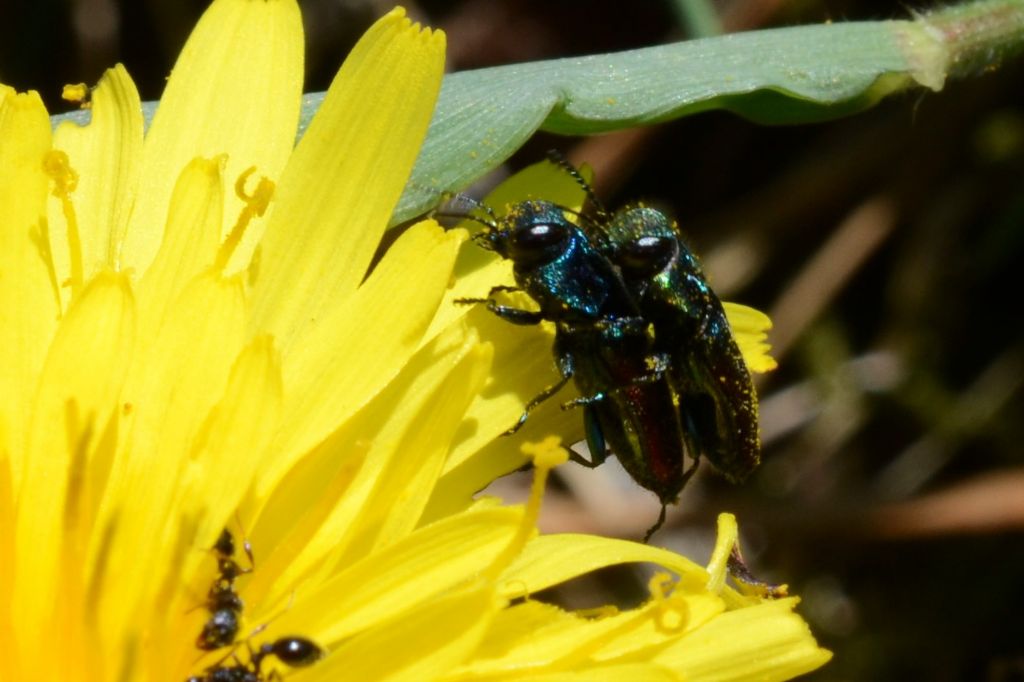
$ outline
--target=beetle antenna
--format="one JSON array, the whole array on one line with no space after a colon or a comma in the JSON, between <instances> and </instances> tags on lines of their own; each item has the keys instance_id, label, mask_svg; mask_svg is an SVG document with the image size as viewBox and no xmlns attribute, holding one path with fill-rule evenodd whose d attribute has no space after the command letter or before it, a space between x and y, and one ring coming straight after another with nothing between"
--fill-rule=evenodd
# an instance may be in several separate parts
<instances>
[{"instance_id":1,"label":"beetle antenna","mask_svg":"<svg viewBox=\"0 0 1024 682\"><path fill-rule=\"evenodd\" d=\"M571 214L578 222L578 226L583 229L589 239L595 241L600 248L607 250L611 248L609 231L606 227L606 221L596 220L590 216L581 211L577 211L569 207L558 206L563 212Z\"/></svg>"},{"instance_id":2,"label":"beetle antenna","mask_svg":"<svg viewBox=\"0 0 1024 682\"><path fill-rule=\"evenodd\" d=\"M593 207L599 221L605 221L609 216L608 212L597 197L592 187L573 164L566 158L562 152L556 149L552 149L547 152L547 156L550 162L556 165L566 172L584 191L588 199Z\"/></svg>"},{"instance_id":3,"label":"beetle antenna","mask_svg":"<svg viewBox=\"0 0 1024 682\"><path fill-rule=\"evenodd\" d=\"M486 204L461 193L444 192L442 195L440 204L456 210L442 210L436 209L427 214L431 217L453 218L472 221L491 229L497 229L499 220L493 209ZM482 217L478 214L482 212L487 217Z\"/></svg>"}]
</instances>

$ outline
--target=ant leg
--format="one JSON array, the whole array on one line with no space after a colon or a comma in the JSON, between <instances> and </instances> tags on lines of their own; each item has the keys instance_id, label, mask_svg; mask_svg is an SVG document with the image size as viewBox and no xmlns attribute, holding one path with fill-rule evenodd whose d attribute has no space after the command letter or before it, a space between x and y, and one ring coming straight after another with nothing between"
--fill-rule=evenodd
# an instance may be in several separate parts
<instances>
[{"instance_id":1,"label":"ant leg","mask_svg":"<svg viewBox=\"0 0 1024 682\"><path fill-rule=\"evenodd\" d=\"M243 665L237 654L237 650L241 643L237 641L221 658L205 668L206 671L215 670L221 668L228 659L233 657L238 665ZM202 654L193 662L196 663L208 654L208 652Z\"/></svg>"}]
</instances>

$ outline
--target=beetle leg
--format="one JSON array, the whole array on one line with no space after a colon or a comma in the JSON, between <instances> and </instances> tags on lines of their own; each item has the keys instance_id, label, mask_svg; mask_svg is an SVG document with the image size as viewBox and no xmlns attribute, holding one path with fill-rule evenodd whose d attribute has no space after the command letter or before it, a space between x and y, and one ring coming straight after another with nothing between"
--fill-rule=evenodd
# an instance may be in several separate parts
<instances>
[{"instance_id":1,"label":"beetle leg","mask_svg":"<svg viewBox=\"0 0 1024 682\"><path fill-rule=\"evenodd\" d=\"M653 526L646 531L643 541L646 544L654 533L663 525L666 519L666 508L669 503L674 503L675 499L669 502L662 500L662 506L658 518ZM680 492L684 488L687 483L697 471L700 460L699 451L693 457L693 463L683 474L679 487Z\"/></svg>"},{"instance_id":2,"label":"beetle leg","mask_svg":"<svg viewBox=\"0 0 1024 682\"><path fill-rule=\"evenodd\" d=\"M562 403L561 408L563 410L568 410L580 407L587 407L606 399L608 394L604 392L600 392L590 396L583 396L572 399Z\"/></svg>"},{"instance_id":3,"label":"beetle leg","mask_svg":"<svg viewBox=\"0 0 1024 682\"><path fill-rule=\"evenodd\" d=\"M570 448L570 460L588 468L595 468L601 464L607 459L608 451L598 418L594 409L587 407L584 411L584 430L590 457L588 458Z\"/></svg>"},{"instance_id":4,"label":"beetle leg","mask_svg":"<svg viewBox=\"0 0 1024 682\"><path fill-rule=\"evenodd\" d=\"M507 293L513 293L523 291L520 287L516 286L506 285L497 285L492 287L489 293L490 296L492 296L496 293L502 292Z\"/></svg>"},{"instance_id":5,"label":"beetle leg","mask_svg":"<svg viewBox=\"0 0 1024 682\"><path fill-rule=\"evenodd\" d=\"M456 298L453 302L460 305L470 305L482 303L486 304L489 311L509 322L521 325L534 325L538 324L544 320L543 314L539 311L531 311L498 304L493 299L487 298Z\"/></svg>"},{"instance_id":6,"label":"beetle leg","mask_svg":"<svg viewBox=\"0 0 1024 682\"><path fill-rule=\"evenodd\" d=\"M472 305L480 303L489 303L489 299L485 298L473 297L463 297L454 299L454 303L461 305Z\"/></svg>"},{"instance_id":7,"label":"beetle leg","mask_svg":"<svg viewBox=\"0 0 1024 682\"><path fill-rule=\"evenodd\" d=\"M569 459L574 462L588 468L596 468L602 464L607 458L607 453L599 457L595 457L592 453L590 458L570 447L571 448L567 448L569 453Z\"/></svg>"},{"instance_id":8,"label":"beetle leg","mask_svg":"<svg viewBox=\"0 0 1024 682\"><path fill-rule=\"evenodd\" d=\"M658 518L653 526L647 530L643 539L643 543L647 543L652 535L663 525L666 519L666 510L667 506L663 501Z\"/></svg>"},{"instance_id":9,"label":"beetle leg","mask_svg":"<svg viewBox=\"0 0 1024 682\"><path fill-rule=\"evenodd\" d=\"M487 307L489 311L509 322L520 325L534 325L538 324L544 320L543 314L539 311L531 311L498 304L492 300L487 300Z\"/></svg>"},{"instance_id":10,"label":"beetle leg","mask_svg":"<svg viewBox=\"0 0 1024 682\"><path fill-rule=\"evenodd\" d=\"M679 488L681 490L697 471L700 460L700 454L698 451L696 454L692 454L693 458L693 462L689 468L683 474Z\"/></svg>"},{"instance_id":11,"label":"beetle leg","mask_svg":"<svg viewBox=\"0 0 1024 682\"><path fill-rule=\"evenodd\" d=\"M607 451L600 457L595 457L592 455L588 458L587 456L571 447L565 447L569 454L569 460L588 468L595 468L603 464L607 457ZM534 463L530 459L515 471L522 472L528 471L534 468Z\"/></svg>"},{"instance_id":12,"label":"beetle leg","mask_svg":"<svg viewBox=\"0 0 1024 682\"><path fill-rule=\"evenodd\" d=\"M546 388L539 394L529 401L525 407L524 411L515 425L514 425L503 433L507 436L516 433L525 423L531 411L532 411L542 403L562 389L573 375L569 374L561 379L556 383Z\"/></svg>"}]
</instances>

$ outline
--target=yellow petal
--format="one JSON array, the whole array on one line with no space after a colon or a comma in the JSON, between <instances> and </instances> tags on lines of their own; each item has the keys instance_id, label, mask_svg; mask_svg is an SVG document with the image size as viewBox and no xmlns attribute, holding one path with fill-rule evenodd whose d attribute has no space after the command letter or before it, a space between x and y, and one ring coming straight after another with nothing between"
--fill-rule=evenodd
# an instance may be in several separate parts
<instances>
[{"instance_id":1,"label":"yellow petal","mask_svg":"<svg viewBox=\"0 0 1024 682\"><path fill-rule=\"evenodd\" d=\"M602 567L633 562L647 562L660 565L682 576L686 575L704 585L709 577L704 568L679 555L664 549L629 541L575 534L558 534L537 537L528 544L525 550L504 573L506 596L513 597L525 590L532 593Z\"/></svg>"},{"instance_id":2,"label":"yellow petal","mask_svg":"<svg viewBox=\"0 0 1024 682\"><path fill-rule=\"evenodd\" d=\"M137 199L132 213L121 256L122 267L145 271L159 247L172 190L183 167L196 157L212 158L227 153L226 178L234 179L251 166L272 179L279 177L293 147L300 106L303 64L303 41L301 19L295 0L216 0L202 16L177 60L145 140ZM232 195L225 202L226 225L232 224L243 203ZM248 244L258 237L255 231L245 237Z\"/></svg>"},{"instance_id":3,"label":"yellow petal","mask_svg":"<svg viewBox=\"0 0 1024 682\"><path fill-rule=\"evenodd\" d=\"M142 335L148 336L157 332L167 310L189 282L212 264L220 242L220 232L224 197L221 172L223 157L217 160L193 159L182 171L175 185L159 251L140 282L138 295L142 320Z\"/></svg>"},{"instance_id":4,"label":"yellow petal","mask_svg":"<svg viewBox=\"0 0 1024 682\"><path fill-rule=\"evenodd\" d=\"M492 616L500 607L490 588L485 586L459 590L402 615L394 621L339 646L328 659L311 671L310 680L332 680L343 679L397 682L421 682L455 666L473 651Z\"/></svg>"},{"instance_id":5,"label":"yellow petal","mask_svg":"<svg viewBox=\"0 0 1024 682\"><path fill-rule=\"evenodd\" d=\"M364 475L367 451L372 444L367 441L351 442L340 428L341 446L333 435L304 457L273 487L269 498L259 499L252 493L240 505L242 518L248 522L256 517L249 534L252 544L264 558L260 560L260 570L254 574L246 589L246 599L255 603L266 601L271 590L274 596L291 589L330 551L329 539L324 538L325 532L336 532L353 514L348 509L340 522L338 506L345 499L357 476Z\"/></svg>"},{"instance_id":6,"label":"yellow petal","mask_svg":"<svg viewBox=\"0 0 1024 682\"><path fill-rule=\"evenodd\" d=\"M537 682L620 682L624 680L631 682L681 682L685 679L664 667L649 663L626 663L628 664L601 666L582 666L578 670L551 673L531 674L519 679L527 679ZM513 679L504 674L500 679Z\"/></svg>"},{"instance_id":7,"label":"yellow petal","mask_svg":"<svg viewBox=\"0 0 1024 682\"><path fill-rule=\"evenodd\" d=\"M108 549L111 565L132 565L136 569L124 575L107 575L101 591L108 600L101 609L101 627L115 642L118 629L133 621L125 612L148 603L159 589L151 576L163 575L178 547L181 520L177 515L184 469L188 461L182 454L191 453L201 444L200 431L211 410L223 396L233 365L244 344L245 299L239 277L223 278L208 271L195 279L172 306L156 339L139 339L140 347L146 343L123 395L131 410L125 421L122 449L112 471L112 479L99 525L111 524L117 530Z\"/></svg>"},{"instance_id":8,"label":"yellow petal","mask_svg":"<svg viewBox=\"0 0 1024 682\"><path fill-rule=\"evenodd\" d=\"M444 41L442 33L421 30L406 19L402 10L396 9L377 22L354 47L332 84L318 112L295 151L282 178L261 247L261 269L253 291L254 329L272 331L286 353L295 333L345 300L363 279L389 217L401 193L426 132L442 76Z\"/></svg>"},{"instance_id":9,"label":"yellow petal","mask_svg":"<svg viewBox=\"0 0 1024 682\"><path fill-rule=\"evenodd\" d=\"M479 331L482 341L494 345L494 373L486 389L477 396L466 413L464 435L456 440L445 467L445 473L435 489L427 517L433 519L463 509L471 503L473 495L495 479L520 467L527 460L520 448L524 442L540 440L549 433L562 434L569 443L583 437L581 413L577 410L561 410L560 404L578 395L574 385L569 385L531 413L525 425L514 436L504 437L504 432L518 422L527 403L559 379L552 352L553 332L550 326L524 327L510 324L478 305L464 320Z\"/></svg>"},{"instance_id":10,"label":"yellow petal","mask_svg":"<svg viewBox=\"0 0 1024 682\"><path fill-rule=\"evenodd\" d=\"M374 549L385 547L412 531L420 522L423 510L440 474L456 431L462 422L469 404L482 388L491 364L490 347L481 347L474 336L448 334L437 339L443 343L458 343L463 356L457 365L450 369L448 363L438 363L436 359L448 355L441 350L442 344L432 344L431 364L441 364L447 375L439 390L432 390L423 402L426 407L405 421L408 425L395 447L398 454L375 489L373 499L364 509L362 524L374 523L376 515L381 518ZM416 385L430 376L430 366L414 368L411 374L417 378ZM403 392L403 400L417 401L417 385Z\"/></svg>"},{"instance_id":11,"label":"yellow petal","mask_svg":"<svg viewBox=\"0 0 1024 682\"><path fill-rule=\"evenodd\" d=\"M48 181L43 168L44 156L50 151L51 139L50 124L46 111L37 93L19 94L0 84L0 205L4 208L0 220L0 272L3 278L0 291L0 433L8 437L0 449L12 454L11 462L14 490L19 490L26 450L24 446L30 407L35 396L38 376L59 316L57 288L47 234L46 208Z\"/></svg>"},{"instance_id":12,"label":"yellow petal","mask_svg":"<svg viewBox=\"0 0 1024 682\"><path fill-rule=\"evenodd\" d=\"M13 607L18 628L29 635L22 643L22 651L41 653L49 646L37 636L38 632L50 630L49 620L54 614L61 570L84 584L81 556L69 566L59 559L63 544L40 539L64 538L66 543L75 528L91 528L87 518L81 518L81 487L101 434L109 420L118 418L116 400L132 356L134 337L134 303L125 276L107 273L98 275L68 312L55 337L41 379L40 392L34 404L28 454L32 465L25 471L16 536L17 565ZM89 537L74 539L85 545Z\"/></svg>"},{"instance_id":13,"label":"yellow petal","mask_svg":"<svg viewBox=\"0 0 1024 682\"><path fill-rule=\"evenodd\" d=\"M224 395L210 413L210 422L204 426L199 447L193 453L185 479L180 513L186 518L202 518L206 525L196 534L208 540L207 545L212 545L238 504L249 483L266 459L274 455L269 446L280 422L282 395L280 359L270 336L260 336L253 340L239 356L232 369Z\"/></svg>"},{"instance_id":14,"label":"yellow petal","mask_svg":"<svg viewBox=\"0 0 1024 682\"><path fill-rule=\"evenodd\" d=\"M414 605L427 601L478 575L482 566L486 566L502 553L516 533L522 521L523 508L503 507L471 512L444 520L419 530L391 546L349 566L318 588L297 593L293 606L268 628L268 633L299 630L313 633L325 643L329 644L402 614Z\"/></svg>"},{"instance_id":15,"label":"yellow petal","mask_svg":"<svg viewBox=\"0 0 1024 682\"><path fill-rule=\"evenodd\" d=\"M624 630L634 629L653 619L642 611L625 612L602 618L587 618L564 612L552 606L527 602L504 611L498 616L473 660L462 667L459 674L452 675L454 679L477 679L520 671L569 670L576 669L590 661L606 642ZM654 640L648 639L648 645L663 640L663 635Z\"/></svg>"},{"instance_id":16,"label":"yellow petal","mask_svg":"<svg viewBox=\"0 0 1024 682\"><path fill-rule=\"evenodd\" d=\"M762 373L773 370L777 367L777 362L769 354L771 346L766 342L768 330L773 326L769 317L760 311L744 305L728 302L722 302L735 339L739 347L748 368L751 372Z\"/></svg>"},{"instance_id":17,"label":"yellow petal","mask_svg":"<svg viewBox=\"0 0 1024 682\"><path fill-rule=\"evenodd\" d=\"M679 584L674 586L672 594L667 598L653 599L638 609L611 617L625 622L628 627L621 627L606 638L593 656L596 660L609 661L648 658L667 641L673 640L686 633L698 630L721 615L727 609L724 601L717 596ZM633 618L637 623L630 623Z\"/></svg>"},{"instance_id":18,"label":"yellow petal","mask_svg":"<svg viewBox=\"0 0 1024 682\"><path fill-rule=\"evenodd\" d=\"M183 549L166 564L164 583L156 601L161 607L147 618L147 626L153 638L159 641L181 638L183 632L194 638L208 614L195 608L212 581L210 553L196 549L212 547L224 527L233 525L239 501L258 468L271 453L268 447L279 424L281 396L280 362L271 338L262 335L251 342L236 361L223 396L213 410L198 439L199 443L186 464L178 497L178 514L186 533L195 531L181 540ZM155 669L163 672L153 677L165 677L170 669L184 671L192 667L196 657L195 650L181 649L178 660L173 659L174 648L169 648L153 659ZM183 592L180 588L183 583L198 586L194 591Z\"/></svg>"},{"instance_id":19,"label":"yellow petal","mask_svg":"<svg viewBox=\"0 0 1024 682\"><path fill-rule=\"evenodd\" d=\"M17 655L17 640L9 619L12 596L11 589L2 589L0 593L0 619L0 651L8 652L7 656L0 656L0 679L18 679L22 677L19 672L19 661ZM0 528L15 528L14 494L12 476L9 457L6 452L0 455ZM14 586L15 549L13 533L2 533L0 537L0 585Z\"/></svg>"},{"instance_id":20,"label":"yellow petal","mask_svg":"<svg viewBox=\"0 0 1024 682\"><path fill-rule=\"evenodd\" d=\"M363 286L340 307L335 308L312 327L297 346L302 352L286 354L284 367L286 391L285 422L290 426L278 446L279 455L263 474L261 493L295 462L296 458L321 441L349 416L364 405L394 377L418 347L448 280L461 235L442 231L433 221L425 221L408 230L390 249ZM380 335L366 333L365 320L373 320L374 327L388 332Z\"/></svg>"},{"instance_id":21,"label":"yellow petal","mask_svg":"<svg viewBox=\"0 0 1024 682\"><path fill-rule=\"evenodd\" d=\"M774 601L767 601L754 606L724 613L697 630L686 635L656 655L653 660L681 673L685 679L700 682L728 682L744 680L787 680L820 667L831 658L831 654L817 645L807 625L792 609L799 600L790 598Z\"/></svg>"},{"instance_id":22,"label":"yellow petal","mask_svg":"<svg viewBox=\"0 0 1024 682\"><path fill-rule=\"evenodd\" d=\"M252 538L262 547L274 548L286 535L293 548L299 537L291 524L276 524L275 518L296 519L312 523L308 498L317 492L330 497L314 531L307 534L307 542L280 557L287 564L263 566L250 585L250 594L262 595L272 584L275 596L282 594L299 577L318 564L320 574L330 574L338 562L355 560L375 546L384 546L416 527L434 479L438 476L453 432L459 427L466 403L479 388L489 364L489 354L479 348L472 337L455 333L421 350L377 398L322 444L325 451L312 454L316 461L332 452L334 460L352 460L351 451L365 450L365 461L345 486L333 484L334 473L327 461L311 465L324 474L322 480L309 480L309 475L288 476L282 484L289 486L304 484L305 493L293 496L286 490L275 491L255 528ZM412 487L417 478L427 485L422 491ZM305 461L297 469L306 470Z\"/></svg>"},{"instance_id":23,"label":"yellow petal","mask_svg":"<svg viewBox=\"0 0 1024 682\"><path fill-rule=\"evenodd\" d=\"M527 327L509 324L480 305L466 320L479 331L482 341L495 345L495 364L497 375L491 379L490 390L478 397L467 414L467 419L476 420L480 425L470 438L457 443L446 467L446 472L460 466L472 455L517 423L527 403L547 388L560 380L553 353L554 331L550 325ZM523 428L515 437L502 440L501 444L517 450L524 441L536 440L548 433L564 434L571 443L574 431L582 433L581 429L553 430L557 427L581 423L579 411L561 411L560 404L578 396L575 386L570 384L531 414Z\"/></svg>"},{"instance_id":24,"label":"yellow petal","mask_svg":"<svg viewBox=\"0 0 1024 682\"><path fill-rule=\"evenodd\" d=\"M714 593L722 592L728 575L728 560L738 540L738 525L734 515L729 513L719 513L717 520L717 529L716 542L707 569L709 576L706 589Z\"/></svg>"},{"instance_id":25,"label":"yellow petal","mask_svg":"<svg viewBox=\"0 0 1024 682\"><path fill-rule=\"evenodd\" d=\"M124 67L117 65L105 73L91 93L91 122L83 127L68 120L60 124L54 134L54 148L65 151L80 179L72 197L77 227L84 281L88 281L102 268L115 268L119 241L125 232L136 187L143 140L143 122L138 92ZM58 282L64 282L71 273L67 220L59 202L56 198L50 200L49 215L55 264ZM65 303L70 293L70 288L61 288Z\"/></svg>"},{"instance_id":26,"label":"yellow petal","mask_svg":"<svg viewBox=\"0 0 1024 682\"><path fill-rule=\"evenodd\" d=\"M473 660L461 667L461 674L451 675L452 679L473 679L524 670L566 670L587 669L597 662L612 664L618 661L647 659L667 642L685 633L698 629L722 613L724 605L720 598L700 591L687 593L682 590L671 598L673 627L666 627L662 621L662 602L655 599L636 609L593 618L562 611L556 607L531 601L505 610L498 615Z\"/></svg>"}]
</instances>

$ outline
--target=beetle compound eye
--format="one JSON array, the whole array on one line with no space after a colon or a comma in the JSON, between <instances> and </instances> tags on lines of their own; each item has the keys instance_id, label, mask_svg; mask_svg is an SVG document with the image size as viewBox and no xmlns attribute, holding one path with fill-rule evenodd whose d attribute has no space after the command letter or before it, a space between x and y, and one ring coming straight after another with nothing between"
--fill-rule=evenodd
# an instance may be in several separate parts
<instances>
[{"instance_id":1,"label":"beetle compound eye","mask_svg":"<svg viewBox=\"0 0 1024 682\"><path fill-rule=\"evenodd\" d=\"M510 257L518 263L529 266L541 264L552 261L563 252L568 235L568 231L565 226L551 222L539 222L523 226L515 230L511 244Z\"/></svg>"},{"instance_id":2,"label":"beetle compound eye","mask_svg":"<svg viewBox=\"0 0 1024 682\"><path fill-rule=\"evenodd\" d=\"M629 279L637 279L649 277L664 269L676 257L677 245L676 240L660 236L644 236L620 245L617 261L624 275Z\"/></svg>"},{"instance_id":3,"label":"beetle compound eye","mask_svg":"<svg viewBox=\"0 0 1024 682\"><path fill-rule=\"evenodd\" d=\"M552 223L541 223L530 226L521 236L520 240L523 246L529 248L544 248L561 243L564 240L566 233L564 226Z\"/></svg>"}]
</instances>

